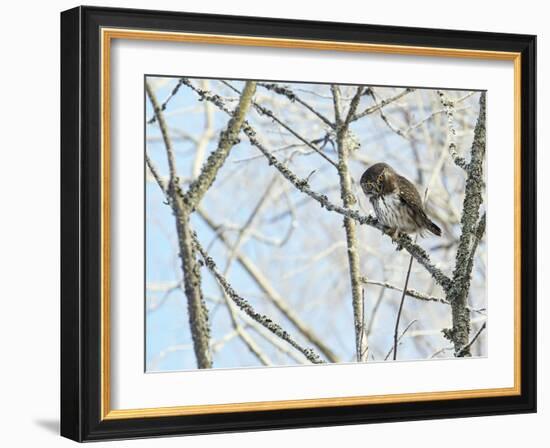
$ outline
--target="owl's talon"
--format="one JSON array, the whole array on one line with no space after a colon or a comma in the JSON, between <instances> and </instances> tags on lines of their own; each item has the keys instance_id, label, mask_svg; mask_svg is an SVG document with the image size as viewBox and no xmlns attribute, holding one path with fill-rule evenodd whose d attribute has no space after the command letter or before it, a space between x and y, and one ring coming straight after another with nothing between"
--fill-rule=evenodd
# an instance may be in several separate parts
<instances>
[{"instance_id":1,"label":"owl's talon","mask_svg":"<svg viewBox=\"0 0 550 448\"><path fill-rule=\"evenodd\" d=\"M388 235L389 235L393 243L396 244L396 251L400 251L404 248L403 247L399 242L399 240L401 236L400 232L395 228L390 228L388 231Z\"/></svg>"},{"instance_id":2,"label":"owl's talon","mask_svg":"<svg viewBox=\"0 0 550 448\"><path fill-rule=\"evenodd\" d=\"M399 237L399 233L397 229L397 228L386 227L386 233L391 239L394 244L398 239Z\"/></svg>"}]
</instances>

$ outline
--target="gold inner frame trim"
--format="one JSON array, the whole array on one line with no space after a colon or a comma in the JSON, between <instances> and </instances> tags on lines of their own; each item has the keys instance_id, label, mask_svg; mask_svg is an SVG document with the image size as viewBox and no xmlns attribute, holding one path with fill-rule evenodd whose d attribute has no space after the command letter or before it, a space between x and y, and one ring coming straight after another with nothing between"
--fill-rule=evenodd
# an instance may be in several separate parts
<instances>
[{"instance_id":1,"label":"gold inner frame trim","mask_svg":"<svg viewBox=\"0 0 550 448\"><path fill-rule=\"evenodd\" d=\"M393 45L329 41L206 34L150 31L134 29L101 28L101 208L102 212L101 221L101 339L101 404L100 408L102 420L191 415L270 410L299 409L387 403L511 396L521 394L521 326L521 174L521 53L448 48ZM110 370L110 163L110 52L112 39L177 42L222 45L231 45L332 51L361 52L418 56L445 57L513 61L514 65L514 361L514 387L450 391L342 397L200 405L127 409L111 409Z\"/></svg>"}]
</instances>

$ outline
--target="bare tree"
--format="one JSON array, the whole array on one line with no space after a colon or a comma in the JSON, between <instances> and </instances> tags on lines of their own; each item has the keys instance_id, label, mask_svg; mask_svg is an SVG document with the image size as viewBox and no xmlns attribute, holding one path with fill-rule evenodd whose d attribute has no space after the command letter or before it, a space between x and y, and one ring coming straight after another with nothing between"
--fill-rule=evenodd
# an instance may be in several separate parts
<instances>
[{"instance_id":1,"label":"bare tree","mask_svg":"<svg viewBox=\"0 0 550 448\"><path fill-rule=\"evenodd\" d=\"M147 178L159 187L160 197L148 185L147 220L154 220L154 231L175 243L173 255L179 257L179 269L151 262L151 270L164 282L147 281L148 312L156 313L181 292L187 303L188 330L177 330L190 336L192 344L186 343L185 335L153 356L156 361L193 349L195 364L200 368L226 366L383 360L441 357L449 352L445 339L451 342L455 357L485 354L486 306L484 240L486 217L484 209L485 93L355 86L267 83L158 78L146 79L146 93L150 103L146 150ZM416 180L432 216L444 228L443 238L414 241L402 233L394 245L385 235L383 227L371 213L357 185L361 172L375 161L386 161ZM162 200L168 205L175 219L174 234L164 216ZM169 260L170 251L163 250L162 259ZM189 361L176 365L190 368Z\"/></svg>"}]
</instances>

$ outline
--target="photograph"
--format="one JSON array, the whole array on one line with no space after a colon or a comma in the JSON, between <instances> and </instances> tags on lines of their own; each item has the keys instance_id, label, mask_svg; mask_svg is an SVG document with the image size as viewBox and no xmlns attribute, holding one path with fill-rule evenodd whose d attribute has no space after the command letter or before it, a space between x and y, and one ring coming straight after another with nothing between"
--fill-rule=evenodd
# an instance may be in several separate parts
<instances>
[{"instance_id":1,"label":"photograph","mask_svg":"<svg viewBox=\"0 0 550 448\"><path fill-rule=\"evenodd\" d=\"M61 12L60 143L60 322L60 434L74 441L138 439L222 433L344 426L345 439L354 425L370 425L368 440L387 440L387 429L374 438L378 424L449 421L443 432L430 431L436 441L458 432L449 425L458 418L496 419L488 438L501 430L500 415L537 413L540 316L537 312L540 200L537 178L537 35L513 32L517 10L493 29L472 22L471 29L460 29L473 15L422 23L423 13L393 8L384 21L353 7L316 18L307 11L291 19L278 11L258 16L251 8L238 14L80 6ZM401 443L425 439L425 425L412 439L409 430L395 432Z\"/></svg>"},{"instance_id":2,"label":"photograph","mask_svg":"<svg viewBox=\"0 0 550 448\"><path fill-rule=\"evenodd\" d=\"M354 85L283 80L219 79L172 74L144 75L144 103L145 279L145 373L213 369L275 367L329 363L376 363L488 357L487 240L487 168L486 137L488 92L461 86L432 86Z\"/></svg>"}]
</instances>

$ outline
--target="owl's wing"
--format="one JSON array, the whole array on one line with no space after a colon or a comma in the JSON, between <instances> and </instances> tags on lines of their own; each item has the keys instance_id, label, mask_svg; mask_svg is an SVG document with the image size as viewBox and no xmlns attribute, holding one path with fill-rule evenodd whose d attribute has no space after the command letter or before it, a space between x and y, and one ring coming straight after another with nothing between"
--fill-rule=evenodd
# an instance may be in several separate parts
<instances>
[{"instance_id":1,"label":"owl's wing","mask_svg":"<svg viewBox=\"0 0 550 448\"><path fill-rule=\"evenodd\" d=\"M413 218L420 227L425 227L432 233L437 236L441 236L442 231L439 226L438 226L428 218L423 206L422 200L415 186L405 178L400 175L398 180L399 184L399 193L400 201L412 210L414 218Z\"/></svg>"},{"instance_id":2,"label":"owl's wing","mask_svg":"<svg viewBox=\"0 0 550 448\"><path fill-rule=\"evenodd\" d=\"M421 198L416 188L409 180L399 175L399 197L402 203L409 207L419 216L426 217L423 207Z\"/></svg>"}]
</instances>

